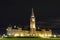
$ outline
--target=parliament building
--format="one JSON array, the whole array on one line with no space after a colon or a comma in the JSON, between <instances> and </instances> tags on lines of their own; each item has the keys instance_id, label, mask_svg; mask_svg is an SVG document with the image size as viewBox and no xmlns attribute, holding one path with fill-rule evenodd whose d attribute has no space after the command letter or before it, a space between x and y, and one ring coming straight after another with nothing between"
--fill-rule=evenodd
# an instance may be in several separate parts
<instances>
[{"instance_id":1,"label":"parliament building","mask_svg":"<svg viewBox=\"0 0 60 40\"><path fill-rule=\"evenodd\" d=\"M8 27L7 30L7 35L13 37L27 37L25 36L30 37L37 37L46 38L50 38L52 35L52 30L49 29L48 31L44 29L43 29L40 31L36 31L36 23L34 14L33 7L32 10L32 14L30 20L30 31L26 30L22 30L22 28L14 29L11 28L13 27ZM14 27L16 27L15 25Z\"/></svg>"}]
</instances>

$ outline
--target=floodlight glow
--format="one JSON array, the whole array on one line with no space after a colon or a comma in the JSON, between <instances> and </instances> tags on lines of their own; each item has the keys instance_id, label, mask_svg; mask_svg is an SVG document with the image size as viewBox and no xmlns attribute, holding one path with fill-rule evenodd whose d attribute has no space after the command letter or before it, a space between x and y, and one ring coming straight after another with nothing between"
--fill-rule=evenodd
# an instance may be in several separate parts
<instances>
[{"instance_id":1,"label":"floodlight glow","mask_svg":"<svg viewBox=\"0 0 60 40\"><path fill-rule=\"evenodd\" d=\"M35 36L35 34L32 35Z\"/></svg>"},{"instance_id":2,"label":"floodlight glow","mask_svg":"<svg viewBox=\"0 0 60 40\"><path fill-rule=\"evenodd\" d=\"M44 37L44 35L39 34L40 37Z\"/></svg>"},{"instance_id":3,"label":"floodlight glow","mask_svg":"<svg viewBox=\"0 0 60 40\"><path fill-rule=\"evenodd\" d=\"M16 37L20 35L18 34L13 35Z\"/></svg>"},{"instance_id":4,"label":"floodlight glow","mask_svg":"<svg viewBox=\"0 0 60 40\"><path fill-rule=\"evenodd\" d=\"M22 33L21 36L24 36Z\"/></svg>"},{"instance_id":5,"label":"floodlight glow","mask_svg":"<svg viewBox=\"0 0 60 40\"><path fill-rule=\"evenodd\" d=\"M56 37L56 35L53 36Z\"/></svg>"}]
</instances>

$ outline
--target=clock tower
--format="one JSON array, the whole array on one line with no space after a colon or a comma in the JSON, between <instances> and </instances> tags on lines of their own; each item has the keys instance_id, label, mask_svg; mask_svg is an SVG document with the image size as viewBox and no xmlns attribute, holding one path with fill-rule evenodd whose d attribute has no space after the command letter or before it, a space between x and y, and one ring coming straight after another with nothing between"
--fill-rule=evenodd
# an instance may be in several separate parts
<instances>
[{"instance_id":1,"label":"clock tower","mask_svg":"<svg viewBox=\"0 0 60 40\"><path fill-rule=\"evenodd\" d=\"M32 14L30 20L30 29L31 35L35 34L36 30L35 18L33 8L32 9Z\"/></svg>"}]
</instances>

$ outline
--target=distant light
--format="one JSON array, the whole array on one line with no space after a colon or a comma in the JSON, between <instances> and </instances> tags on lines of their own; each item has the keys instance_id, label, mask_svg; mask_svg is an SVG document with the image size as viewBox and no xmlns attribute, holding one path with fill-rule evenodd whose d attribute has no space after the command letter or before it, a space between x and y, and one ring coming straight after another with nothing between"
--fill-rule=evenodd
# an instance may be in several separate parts
<instances>
[{"instance_id":1,"label":"distant light","mask_svg":"<svg viewBox=\"0 0 60 40\"><path fill-rule=\"evenodd\" d=\"M6 29L7 31L9 30L7 29Z\"/></svg>"},{"instance_id":2,"label":"distant light","mask_svg":"<svg viewBox=\"0 0 60 40\"><path fill-rule=\"evenodd\" d=\"M16 28L16 25L14 25L14 28Z\"/></svg>"},{"instance_id":3,"label":"distant light","mask_svg":"<svg viewBox=\"0 0 60 40\"><path fill-rule=\"evenodd\" d=\"M56 35L53 36L56 37Z\"/></svg>"}]
</instances>

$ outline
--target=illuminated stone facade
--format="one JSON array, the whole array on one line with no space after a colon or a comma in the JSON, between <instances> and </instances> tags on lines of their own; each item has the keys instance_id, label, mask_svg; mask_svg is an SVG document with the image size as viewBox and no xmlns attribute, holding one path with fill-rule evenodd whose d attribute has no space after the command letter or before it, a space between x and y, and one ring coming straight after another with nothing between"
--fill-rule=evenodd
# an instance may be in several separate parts
<instances>
[{"instance_id":1,"label":"illuminated stone facade","mask_svg":"<svg viewBox=\"0 0 60 40\"><path fill-rule=\"evenodd\" d=\"M46 38L50 38L52 35L52 31L51 30L47 31L44 29L43 29L40 31L36 31L36 27L35 18L33 10L33 7L32 9L32 14L30 20L30 31L24 30L21 29L23 28L13 29L11 28L13 27L8 27L7 30L7 35L11 36L12 37L20 37L18 36L23 37L29 36L28 37L30 36L33 37L39 37ZM14 27L16 27L15 25Z\"/></svg>"}]
</instances>

